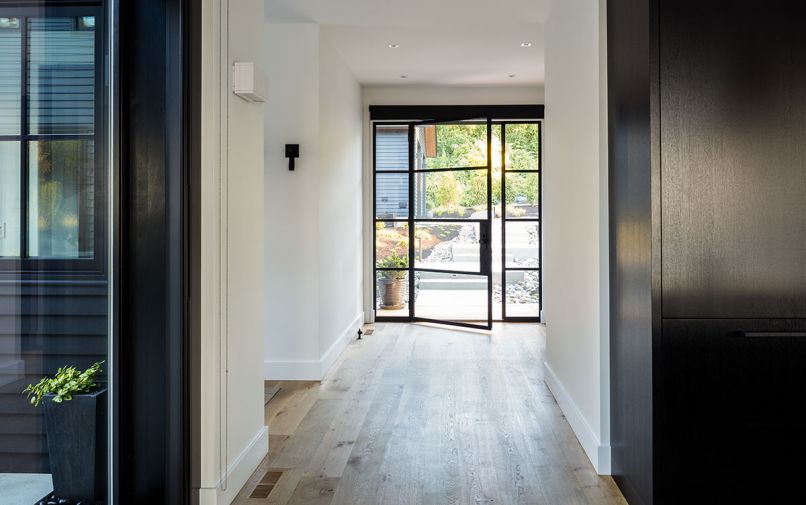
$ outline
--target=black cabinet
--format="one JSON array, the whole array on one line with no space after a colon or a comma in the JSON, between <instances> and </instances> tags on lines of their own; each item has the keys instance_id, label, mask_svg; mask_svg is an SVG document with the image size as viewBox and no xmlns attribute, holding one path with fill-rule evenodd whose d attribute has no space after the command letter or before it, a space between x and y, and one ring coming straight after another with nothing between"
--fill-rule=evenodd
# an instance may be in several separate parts
<instances>
[{"instance_id":1,"label":"black cabinet","mask_svg":"<svg viewBox=\"0 0 806 505\"><path fill-rule=\"evenodd\" d=\"M607 12L610 146L611 314L611 437L613 474L631 504L806 502L806 493L799 484L801 460L806 453L806 64L806 37L801 26L803 8L795 2L775 0L769 2L669 0L609 0Z\"/></svg>"},{"instance_id":2,"label":"black cabinet","mask_svg":"<svg viewBox=\"0 0 806 505\"><path fill-rule=\"evenodd\" d=\"M765 320L761 319L664 319L662 333L657 351L655 445L655 503L775 503L774 497L796 503L806 503L806 489L799 485L803 473L802 458L806 451L806 392L806 319Z\"/></svg>"}]
</instances>

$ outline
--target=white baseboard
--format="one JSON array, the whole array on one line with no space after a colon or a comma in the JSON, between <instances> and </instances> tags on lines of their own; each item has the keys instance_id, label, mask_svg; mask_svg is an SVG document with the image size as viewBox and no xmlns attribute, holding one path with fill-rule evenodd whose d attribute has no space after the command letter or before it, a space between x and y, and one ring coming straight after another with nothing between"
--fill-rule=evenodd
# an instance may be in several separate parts
<instances>
[{"instance_id":1,"label":"white baseboard","mask_svg":"<svg viewBox=\"0 0 806 505\"><path fill-rule=\"evenodd\" d=\"M305 361L264 361L264 380L287 380L318 381L322 379L330 369L349 343L356 335L364 320L364 315L361 311L342 332L331 346L325 351L320 359L316 361L311 360Z\"/></svg>"},{"instance_id":2,"label":"white baseboard","mask_svg":"<svg viewBox=\"0 0 806 505\"><path fill-rule=\"evenodd\" d=\"M544 362L545 382L552 393L585 452L599 475L609 475L611 470L610 446L601 444L599 437L594 432L570 395L547 362Z\"/></svg>"},{"instance_id":3,"label":"white baseboard","mask_svg":"<svg viewBox=\"0 0 806 505\"><path fill-rule=\"evenodd\" d=\"M264 426L255 435L227 468L227 483L226 490L221 489L222 480L221 479L212 487L204 487L199 490L199 505L230 505L257 467L268 453L269 446L268 427Z\"/></svg>"}]
</instances>

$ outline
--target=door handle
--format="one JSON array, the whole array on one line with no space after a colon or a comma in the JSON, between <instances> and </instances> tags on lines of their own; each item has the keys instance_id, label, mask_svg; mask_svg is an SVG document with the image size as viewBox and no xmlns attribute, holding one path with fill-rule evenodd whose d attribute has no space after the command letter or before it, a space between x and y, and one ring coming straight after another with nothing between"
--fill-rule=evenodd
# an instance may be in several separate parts
<instances>
[{"instance_id":1,"label":"door handle","mask_svg":"<svg viewBox=\"0 0 806 505\"><path fill-rule=\"evenodd\" d=\"M743 331L739 330L739 335L746 338L772 338L776 337L783 338L801 338L806 337L806 332L802 331Z\"/></svg>"},{"instance_id":2,"label":"door handle","mask_svg":"<svg viewBox=\"0 0 806 505\"><path fill-rule=\"evenodd\" d=\"M492 275L492 270L491 223L488 221L482 221L480 224L480 241L479 239L481 258L480 257L481 264L481 273L487 275Z\"/></svg>"}]
</instances>

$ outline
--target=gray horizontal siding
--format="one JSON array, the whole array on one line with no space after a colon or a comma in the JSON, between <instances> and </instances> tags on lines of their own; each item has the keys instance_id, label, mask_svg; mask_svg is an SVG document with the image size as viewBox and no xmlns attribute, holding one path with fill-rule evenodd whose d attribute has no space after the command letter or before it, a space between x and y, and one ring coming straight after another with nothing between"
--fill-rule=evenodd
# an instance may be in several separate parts
<instances>
[{"instance_id":1,"label":"gray horizontal siding","mask_svg":"<svg viewBox=\"0 0 806 505\"><path fill-rule=\"evenodd\" d=\"M21 79L21 41L20 30L8 29L0 29L0 135L20 135Z\"/></svg>"},{"instance_id":2,"label":"gray horizontal siding","mask_svg":"<svg viewBox=\"0 0 806 505\"><path fill-rule=\"evenodd\" d=\"M393 218L404 218L408 216L408 174L402 173L391 173L383 174L379 173L376 177L376 219Z\"/></svg>"},{"instance_id":3,"label":"gray horizontal siding","mask_svg":"<svg viewBox=\"0 0 806 505\"><path fill-rule=\"evenodd\" d=\"M408 127L392 127L379 125L376 130L375 143L375 167L378 172L394 170L408 170ZM379 174L376 178L376 215L377 219L390 218L404 218L408 216L408 174Z\"/></svg>"},{"instance_id":4,"label":"gray horizontal siding","mask_svg":"<svg viewBox=\"0 0 806 505\"><path fill-rule=\"evenodd\" d=\"M45 20L31 19L29 35L29 117L31 133L90 133L94 132L95 96L95 31L78 31L74 29L75 18L57 18Z\"/></svg>"},{"instance_id":5,"label":"gray horizontal siding","mask_svg":"<svg viewBox=\"0 0 806 505\"><path fill-rule=\"evenodd\" d=\"M4 280L0 284L0 472L49 472L42 408L32 407L21 392L27 384L38 381L42 376L54 374L59 367L70 365L83 369L95 362L106 359L108 341L107 294L107 282L61 282L25 283ZM22 373L2 368L3 364L22 361Z\"/></svg>"},{"instance_id":6,"label":"gray horizontal siding","mask_svg":"<svg viewBox=\"0 0 806 505\"><path fill-rule=\"evenodd\" d=\"M378 126L376 133L375 147L376 153L376 171L402 170L408 170L408 128L394 128Z\"/></svg>"}]
</instances>

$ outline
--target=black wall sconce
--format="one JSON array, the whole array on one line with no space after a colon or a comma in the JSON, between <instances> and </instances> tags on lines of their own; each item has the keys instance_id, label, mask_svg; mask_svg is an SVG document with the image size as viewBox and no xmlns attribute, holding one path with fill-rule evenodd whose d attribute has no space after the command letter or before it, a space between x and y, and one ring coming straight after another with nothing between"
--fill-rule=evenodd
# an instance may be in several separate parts
<instances>
[{"instance_id":1,"label":"black wall sconce","mask_svg":"<svg viewBox=\"0 0 806 505\"><path fill-rule=\"evenodd\" d=\"M294 171L295 167L295 158L299 158L299 144L285 144L285 155L289 160L289 171Z\"/></svg>"}]
</instances>

